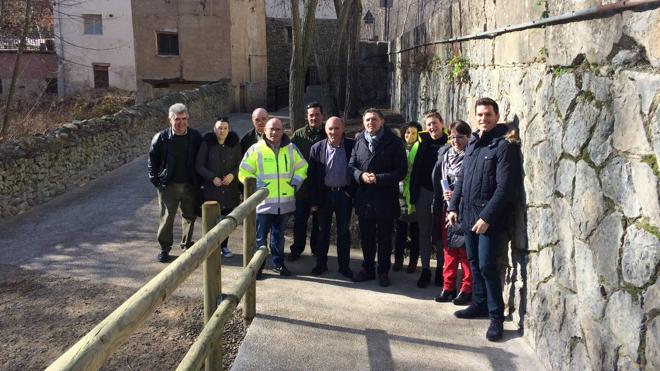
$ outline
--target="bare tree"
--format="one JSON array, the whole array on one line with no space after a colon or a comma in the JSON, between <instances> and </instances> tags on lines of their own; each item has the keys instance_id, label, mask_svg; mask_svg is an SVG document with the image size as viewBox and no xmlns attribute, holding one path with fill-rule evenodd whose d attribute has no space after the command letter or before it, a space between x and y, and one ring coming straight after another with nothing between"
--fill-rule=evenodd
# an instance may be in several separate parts
<instances>
[{"instance_id":1,"label":"bare tree","mask_svg":"<svg viewBox=\"0 0 660 371\"><path fill-rule=\"evenodd\" d=\"M358 83L359 75L359 57L360 53L359 49L360 41L360 16L362 12L361 0L352 0L350 5L349 18L347 25L347 38L348 52L346 64L347 73L345 95L344 118L353 118L358 116L359 103L359 87Z\"/></svg>"},{"instance_id":2,"label":"bare tree","mask_svg":"<svg viewBox=\"0 0 660 371\"><path fill-rule=\"evenodd\" d=\"M294 130L304 125L305 118L303 105L305 82L305 78L307 67L307 56L305 51L309 49L313 27L315 22L315 14L318 0L309 0L304 3L304 14L302 20L300 19L299 0L291 0L291 14L293 39L289 81L289 108L291 127Z\"/></svg>"},{"instance_id":3,"label":"bare tree","mask_svg":"<svg viewBox=\"0 0 660 371\"><path fill-rule=\"evenodd\" d=\"M25 7L25 11L23 25L20 42L16 56L10 85L5 104L5 114L0 129L0 140L4 139L9 123L10 111L11 104L15 89L16 83L18 76L21 56L26 46L26 42L27 34L30 28L31 13L32 9L31 4L31 0L26 0Z\"/></svg>"}]
</instances>

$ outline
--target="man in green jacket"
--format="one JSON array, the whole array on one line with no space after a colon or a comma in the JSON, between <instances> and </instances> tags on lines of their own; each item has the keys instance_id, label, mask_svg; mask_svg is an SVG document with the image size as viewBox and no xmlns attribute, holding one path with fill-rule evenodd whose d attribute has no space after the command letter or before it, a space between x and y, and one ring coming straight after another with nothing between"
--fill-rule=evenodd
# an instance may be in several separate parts
<instances>
[{"instance_id":1,"label":"man in green jacket","mask_svg":"<svg viewBox=\"0 0 660 371\"><path fill-rule=\"evenodd\" d=\"M310 242L312 253L316 255L316 248L319 228L317 214L310 211L311 205L309 197L308 182L305 182L296 194L296 207L294 215L294 234L293 243L290 247L291 252L288 258L289 262L297 260L305 249L307 237L307 223L311 212L312 215L312 228ZM326 136L323 126L324 118L322 105L317 102L311 102L306 106L307 116L307 125L296 130L293 134L291 140L298 148L307 162L308 161L312 145L326 138Z\"/></svg>"}]
</instances>

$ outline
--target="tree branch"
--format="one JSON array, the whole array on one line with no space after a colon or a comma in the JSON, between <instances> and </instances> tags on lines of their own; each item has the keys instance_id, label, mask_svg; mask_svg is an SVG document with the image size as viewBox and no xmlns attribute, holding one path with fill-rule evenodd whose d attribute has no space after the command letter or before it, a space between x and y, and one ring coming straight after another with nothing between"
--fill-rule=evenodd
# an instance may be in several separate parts
<instances>
[{"instance_id":1,"label":"tree branch","mask_svg":"<svg viewBox=\"0 0 660 371\"><path fill-rule=\"evenodd\" d=\"M25 14L21 39L17 52L10 85L5 106L5 113L2 124L0 127L0 140L3 140L7 131L9 124L11 102L14 94L19 68L21 55L26 46L26 40L28 31L30 26L31 12L31 0L26 0Z\"/></svg>"}]
</instances>

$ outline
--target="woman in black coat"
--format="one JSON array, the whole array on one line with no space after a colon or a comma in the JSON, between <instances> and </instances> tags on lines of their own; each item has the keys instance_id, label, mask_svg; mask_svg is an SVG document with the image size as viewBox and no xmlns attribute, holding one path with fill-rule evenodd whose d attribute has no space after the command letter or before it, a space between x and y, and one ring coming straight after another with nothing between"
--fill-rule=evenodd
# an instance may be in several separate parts
<instances>
[{"instance_id":1,"label":"woman in black coat","mask_svg":"<svg viewBox=\"0 0 660 371\"><path fill-rule=\"evenodd\" d=\"M238 135L230 129L230 125L227 117L219 117L214 126L213 131L205 134L196 159L196 170L203 179L203 193L205 201L216 201L220 204L222 217L228 215L240 202L240 184L238 180L238 170L241 160L241 149ZM224 239L221 246L223 256L228 258L233 255L228 247L228 239Z\"/></svg>"}]
</instances>

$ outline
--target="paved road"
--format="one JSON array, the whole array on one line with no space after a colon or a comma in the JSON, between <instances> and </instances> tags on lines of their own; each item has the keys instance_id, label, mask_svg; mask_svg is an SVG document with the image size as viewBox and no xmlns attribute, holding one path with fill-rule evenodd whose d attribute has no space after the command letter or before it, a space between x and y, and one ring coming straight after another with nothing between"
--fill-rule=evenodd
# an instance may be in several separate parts
<instances>
[{"instance_id":1,"label":"paved road","mask_svg":"<svg viewBox=\"0 0 660 371\"><path fill-rule=\"evenodd\" d=\"M276 370L352 370L433 369L464 370L479 369L518 370L541 369L528 347L514 331L507 331L504 342L490 343L484 339L487 320L459 321L452 316L455 306L437 304L431 300L438 292L437 288L418 289L415 285L416 276L398 272L392 275L393 286L384 290L372 282L357 284L348 281L336 273L336 259L330 258L330 273L321 277L307 275L313 265L312 257L305 254L301 260L289 265L297 276L283 279L273 275L258 284L258 316L250 327L234 365L235 370L267 369ZM146 178L146 160L143 156L82 187L0 225L0 258L3 263L91 281L123 286L137 289L159 272L165 265L156 262L157 246L155 239L158 216L156 192ZM174 294L201 301L201 268ZM238 255L224 261L223 282L229 286L238 275L242 257ZM250 128L249 115L231 115L234 130L242 134ZM230 237L230 247L238 253L241 240L240 228ZM360 250L353 250L351 267L358 270L360 262Z\"/></svg>"}]
</instances>

